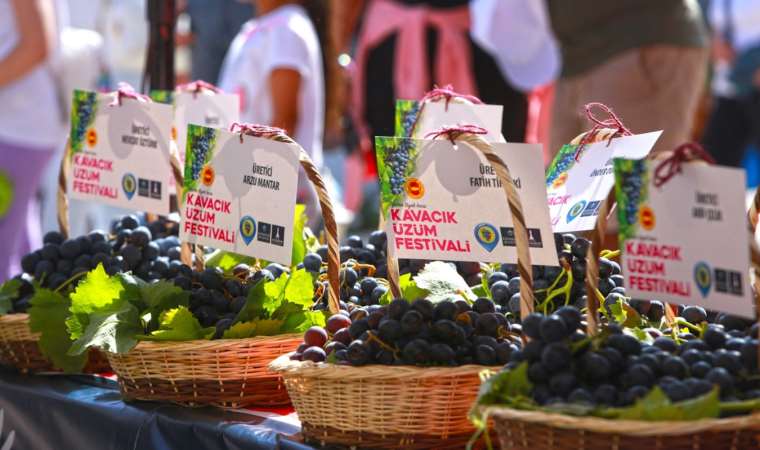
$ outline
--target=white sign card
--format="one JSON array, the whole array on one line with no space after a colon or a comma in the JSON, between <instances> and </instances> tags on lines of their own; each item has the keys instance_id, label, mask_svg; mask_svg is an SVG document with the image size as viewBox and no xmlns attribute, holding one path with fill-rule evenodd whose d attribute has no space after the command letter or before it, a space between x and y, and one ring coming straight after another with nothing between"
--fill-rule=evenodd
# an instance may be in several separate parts
<instances>
[{"instance_id":1,"label":"white sign card","mask_svg":"<svg viewBox=\"0 0 760 450\"><path fill-rule=\"evenodd\" d=\"M289 265L291 261L293 238L293 222L299 166L297 145L244 135L223 130L189 124L187 135L189 151L186 156L180 235L181 240Z\"/></svg>"},{"instance_id":2,"label":"white sign card","mask_svg":"<svg viewBox=\"0 0 760 450\"><path fill-rule=\"evenodd\" d=\"M73 96L71 118L70 147L68 154L71 169L67 181L68 195L72 198L103 203L114 206L165 215L170 213L169 186L172 175L169 150L172 119L172 106L139 100L122 96L118 103L112 104L115 95L76 90Z\"/></svg>"},{"instance_id":3,"label":"white sign card","mask_svg":"<svg viewBox=\"0 0 760 450\"><path fill-rule=\"evenodd\" d=\"M563 146L548 168L546 178L546 188L552 225L555 233L568 233L594 229L601 203L606 199L614 185L613 158L641 159L649 153L662 132L658 131L643 134L621 137L585 145L576 161L577 145L568 144Z\"/></svg>"},{"instance_id":4,"label":"white sign card","mask_svg":"<svg viewBox=\"0 0 760 450\"><path fill-rule=\"evenodd\" d=\"M422 139L429 133L434 132L446 126L469 125L475 125L485 129L488 133L483 136L487 142L506 142L501 133L503 109L503 105L496 105L461 103L453 101L447 105L445 101L431 102L426 102L420 114L421 102L412 100L397 100L396 107L395 136ZM411 134L413 128L413 137Z\"/></svg>"},{"instance_id":5,"label":"white sign card","mask_svg":"<svg viewBox=\"0 0 760 450\"><path fill-rule=\"evenodd\" d=\"M207 91L199 92L174 92L174 125L172 134L176 141L180 155L180 161L184 161L186 149L187 125L192 124L215 128L229 129L230 125L239 120L239 99L237 95L211 92Z\"/></svg>"},{"instance_id":6,"label":"white sign card","mask_svg":"<svg viewBox=\"0 0 760 450\"><path fill-rule=\"evenodd\" d=\"M390 250L399 258L494 262L516 262L517 255L515 238L511 215L505 193L491 166L480 152L465 144L454 145L446 140L420 140L401 138L376 137L376 145L381 192L381 206L386 222ZM529 144L493 143L493 149L507 164L520 197L529 234L532 264L554 266L559 265L546 203L546 192L542 177L543 169L541 146Z\"/></svg>"},{"instance_id":7,"label":"white sign card","mask_svg":"<svg viewBox=\"0 0 760 450\"><path fill-rule=\"evenodd\" d=\"M634 298L655 299L672 303L702 306L709 309L747 317L754 317L754 311L751 287L749 283L749 240L744 203L745 173L741 169L693 164L682 164L681 171L657 188L654 183L654 172L660 161L615 159L614 166L616 181L615 190L625 284L627 294Z\"/></svg>"}]
</instances>

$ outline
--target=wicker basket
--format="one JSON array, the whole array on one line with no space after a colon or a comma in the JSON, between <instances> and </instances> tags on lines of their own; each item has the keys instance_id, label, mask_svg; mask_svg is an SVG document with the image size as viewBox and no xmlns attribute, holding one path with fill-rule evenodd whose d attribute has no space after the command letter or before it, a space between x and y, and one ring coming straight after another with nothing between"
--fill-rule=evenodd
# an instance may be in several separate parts
<instances>
[{"instance_id":1,"label":"wicker basket","mask_svg":"<svg viewBox=\"0 0 760 450\"><path fill-rule=\"evenodd\" d=\"M708 419L693 421L652 422L624 420L612 420L589 417L577 417L533 411L524 411L496 407L488 409L493 420L502 448L518 450L602 450L606 449L619 450L663 449L672 450L747 450L760 448L760 414L723 419Z\"/></svg>"},{"instance_id":2,"label":"wicker basket","mask_svg":"<svg viewBox=\"0 0 760 450\"><path fill-rule=\"evenodd\" d=\"M295 351L302 342L302 334L257 337L245 339L200 340L184 342L142 342L125 354L108 354L108 358L118 377L122 394L126 399L167 401L187 405L214 405L228 407L257 406L289 406L290 401L281 376L268 370L268 364L281 355ZM328 249L328 272L330 309L336 308L339 300L339 259L335 218L328 193L320 174L303 149L298 145L300 162L317 193L325 226ZM257 126L235 125L241 129L241 141L246 134L292 144L296 143L286 136ZM177 161L173 158L174 175L179 190L183 183ZM203 259L196 258L196 268L201 269Z\"/></svg>"},{"instance_id":3,"label":"wicker basket","mask_svg":"<svg viewBox=\"0 0 760 450\"><path fill-rule=\"evenodd\" d=\"M483 409L492 420L502 448L521 450L545 449L550 450L631 450L654 449L681 450L737 450L760 449L760 410L750 415L721 419L704 419L692 421L656 421L614 420L591 417L578 417L540 411L526 411L494 406ZM612 208L615 201L613 191L600 207L595 228L590 235L592 243L587 254L586 286L589 291L596 290L598 269L597 258L601 249L607 223L607 214ZM599 304L593 301L588 304L587 314L588 334L595 334L598 330L597 315ZM760 204L760 187L756 192L754 208L749 214L750 230L754 231L757 224L757 208ZM604 139L613 134L606 129L591 141ZM672 320L672 310L666 306L666 320ZM664 154L654 158L665 158Z\"/></svg>"},{"instance_id":4,"label":"wicker basket","mask_svg":"<svg viewBox=\"0 0 760 450\"><path fill-rule=\"evenodd\" d=\"M225 407L258 406L288 406L290 402L282 378L267 369L267 364L278 356L294 350L303 341L300 334L208 341L204 340L183 342L142 342L126 354L107 354L109 362L118 376L118 380L123 397L129 400L149 400L166 401L194 406L211 404Z\"/></svg>"},{"instance_id":5,"label":"wicker basket","mask_svg":"<svg viewBox=\"0 0 760 450\"><path fill-rule=\"evenodd\" d=\"M47 357L43 355L38 345L39 333L32 333L29 328L29 316L25 314L9 314L0 316L0 365L13 367L24 373L59 371ZM88 354L88 360L83 373L97 373L110 372L111 370L107 360L103 353L96 349L91 349Z\"/></svg>"},{"instance_id":6,"label":"wicker basket","mask_svg":"<svg viewBox=\"0 0 760 450\"><path fill-rule=\"evenodd\" d=\"M476 398L480 382L479 374L484 366L469 365L452 368L421 368L410 366L392 366L374 365L359 367L321 363L291 361L287 354L272 362L271 368L281 373L302 425L302 434L308 444L324 446L347 446L363 448L402 449L461 449L476 431L466 416Z\"/></svg>"},{"instance_id":7,"label":"wicker basket","mask_svg":"<svg viewBox=\"0 0 760 450\"><path fill-rule=\"evenodd\" d=\"M286 355L277 359L270 367L283 375L289 393L302 424L302 436L312 445L392 449L462 449L475 432L475 428L468 419L468 413L477 396L480 384L479 374L487 367L472 365L456 367L422 368L410 366L394 366L374 365L359 367L304 361L292 361ZM487 142L475 134L455 128L440 131L453 141L465 143L482 152L494 168L503 185L513 219L516 235L519 273L524 276L521 280L521 291L533 293L529 249L523 214L518 195L507 167ZM389 279L394 296L398 296L397 271L390 269L396 261L389 255ZM534 300L530 294L523 298L525 315L531 311Z\"/></svg>"}]
</instances>

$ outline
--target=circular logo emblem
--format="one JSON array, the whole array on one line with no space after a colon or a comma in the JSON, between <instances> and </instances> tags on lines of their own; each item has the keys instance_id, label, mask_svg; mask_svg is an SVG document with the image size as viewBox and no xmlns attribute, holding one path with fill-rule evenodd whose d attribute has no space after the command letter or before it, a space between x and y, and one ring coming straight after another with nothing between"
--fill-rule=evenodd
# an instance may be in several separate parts
<instances>
[{"instance_id":1,"label":"circular logo emblem","mask_svg":"<svg viewBox=\"0 0 760 450\"><path fill-rule=\"evenodd\" d=\"M215 179L215 172L213 168L209 165L205 165L201 172L201 180L203 184L210 187L213 183Z\"/></svg>"},{"instance_id":2,"label":"circular logo emblem","mask_svg":"<svg viewBox=\"0 0 760 450\"><path fill-rule=\"evenodd\" d=\"M408 196L413 199L419 199L423 197L425 193L425 189L423 183L419 179L413 178L409 178L405 184L405 189Z\"/></svg>"},{"instance_id":3,"label":"circular logo emblem","mask_svg":"<svg viewBox=\"0 0 760 450\"><path fill-rule=\"evenodd\" d=\"M572 221L582 213L587 203L585 200L581 200L573 205L570 209L567 214L567 222L569 223Z\"/></svg>"},{"instance_id":4,"label":"circular logo emblem","mask_svg":"<svg viewBox=\"0 0 760 450\"><path fill-rule=\"evenodd\" d=\"M130 173L126 173L122 178L122 187L126 196L128 200L131 200L136 190L137 184L135 177Z\"/></svg>"},{"instance_id":5,"label":"circular logo emblem","mask_svg":"<svg viewBox=\"0 0 760 450\"><path fill-rule=\"evenodd\" d=\"M177 137L177 131L175 126L172 126L171 131L171 139L175 141L176 141Z\"/></svg>"},{"instance_id":6,"label":"circular logo emblem","mask_svg":"<svg viewBox=\"0 0 760 450\"><path fill-rule=\"evenodd\" d=\"M252 241L255 236L256 232L256 223L254 219L250 216L247 215L241 218L239 229L240 229L240 234L244 242L248 245Z\"/></svg>"},{"instance_id":7,"label":"circular logo emblem","mask_svg":"<svg viewBox=\"0 0 760 450\"><path fill-rule=\"evenodd\" d=\"M496 247L498 238L498 232L496 228L492 225L488 223L481 223L475 226L474 232L477 242L483 246L486 250L490 252Z\"/></svg>"},{"instance_id":8,"label":"circular logo emblem","mask_svg":"<svg viewBox=\"0 0 760 450\"><path fill-rule=\"evenodd\" d=\"M650 207L646 206L642 206L639 212L639 222L643 229L649 231L655 227L656 223L656 219L655 215L653 211Z\"/></svg>"},{"instance_id":9,"label":"circular logo emblem","mask_svg":"<svg viewBox=\"0 0 760 450\"><path fill-rule=\"evenodd\" d=\"M94 147L97 143L98 138L96 130L92 128L91 128L87 130L86 135L86 140L87 144L90 148Z\"/></svg>"},{"instance_id":10,"label":"circular logo emblem","mask_svg":"<svg viewBox=\"0 0 760 450\"><path fill-rule=\"evenodd\" d=\"M697 287L701 294L706 297L709 292L711 286L712 280L712 275L711 270L708 264L704 262L700 262L695 265L694 270L694 280Z\"/></svg>"}]
</instances>

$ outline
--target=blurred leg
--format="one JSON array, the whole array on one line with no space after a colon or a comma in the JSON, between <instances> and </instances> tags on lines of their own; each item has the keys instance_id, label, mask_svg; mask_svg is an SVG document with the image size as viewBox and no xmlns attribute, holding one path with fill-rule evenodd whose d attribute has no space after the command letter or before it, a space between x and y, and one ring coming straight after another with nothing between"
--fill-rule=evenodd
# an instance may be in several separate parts
<instances>
[{"instance_id":1,"label":"blurred leg","mask_svg":"<svg viewBox=\"0 0 760 450\"><path fill-rule=\"evenodd\" d=\"M718 164L736 167L740 167L746 146L750 140L751 123L746 114L745 108L742 102L734 98L717 97L710 116L702 141L706 149L715 159Z\"/></svg>"},{"instance_id":2,"label":"blurred leg","mask_svg":"<svg viewBox=\"0 0 760 450\"><path fill-rule=\"evenodd\" d=\"M4 216L0 218L0 276L0 282L4 281L18 273L22 249L40 246L39 237L39 217L29 217L30 204L35 201L35 197L41 176L48 161L53 154L52 150L46 151L29 149L21 146L0 142L0 171L11 180L13 188L13 195L10 208Z\"/></svg>"},{"instance_id":3,"label":"blurred leg","mask_svg":"<svg viewBox=\"0 0 760 450\"><path fill-rule=\"evenodd\" d=\"M582 106L587 102L583 97L583 88L587 81L587 75L580 75L575 77L558 80L555 85L554 96L550 126L550 136L548 152L550 162L562 146L568 143L579 134L590 127L581 117Z\"/></svg>"}]
</instances>

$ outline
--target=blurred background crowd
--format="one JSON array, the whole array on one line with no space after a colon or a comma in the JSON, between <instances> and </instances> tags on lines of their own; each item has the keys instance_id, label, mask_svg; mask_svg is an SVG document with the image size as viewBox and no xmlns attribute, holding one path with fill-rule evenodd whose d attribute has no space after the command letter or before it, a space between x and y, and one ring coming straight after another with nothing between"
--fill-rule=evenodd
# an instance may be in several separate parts
<instances>
[{"instance_id":1,"label":"blurred background crowd","mask_svg":"<svg viewBox=\"0 0 760 450\"><path fill-rule=\"evenodd\" d=\"M757 184L760 171L760 1L754 0L228 0L176 0L175 65L176 83L202 79L240 96L241 120L283 127L300 142L333 181L333 195L341 204L339 221L354 232L374 228L377 220L377 193L372 136L393 134L395 98L418 99L434 86L453 85L455 90L504 107L502 131L507 141L543 143L546 163L561 146L589 127L580 109L586 102L597 101L610 105L632 132L665 130L655 149L664 152L689 139L701 141L721 165L746 166L750 185ZM39 245L41 232L57 228L55 212L57 171L66 138L69 97L73 87L112 91L120 81L140 88L148 45L147 0L0 0L0 255L20 254ZM100 205L73 203L71 231L75 234L106 227L116 212Z\"/></svg>"}]
</instances>

